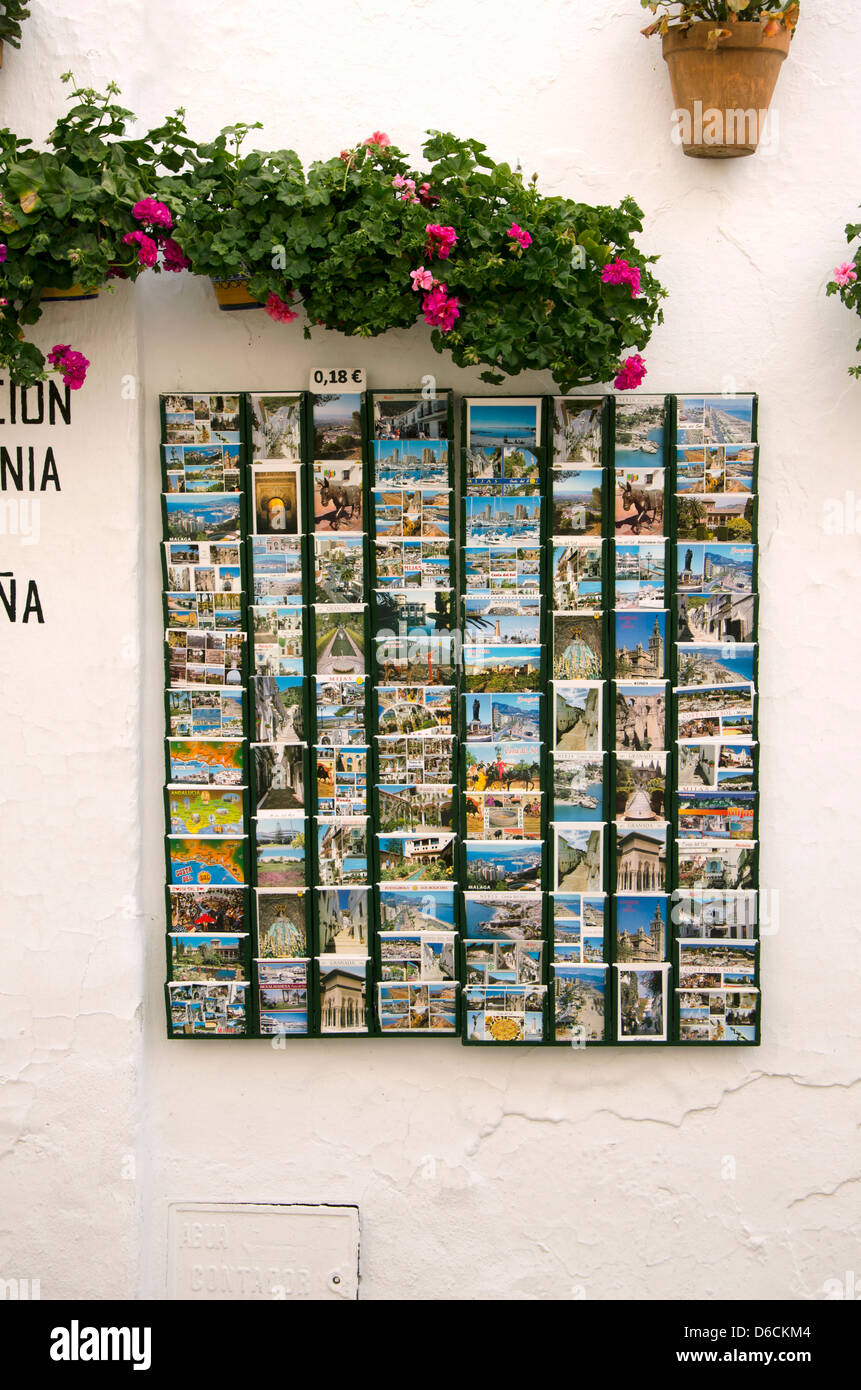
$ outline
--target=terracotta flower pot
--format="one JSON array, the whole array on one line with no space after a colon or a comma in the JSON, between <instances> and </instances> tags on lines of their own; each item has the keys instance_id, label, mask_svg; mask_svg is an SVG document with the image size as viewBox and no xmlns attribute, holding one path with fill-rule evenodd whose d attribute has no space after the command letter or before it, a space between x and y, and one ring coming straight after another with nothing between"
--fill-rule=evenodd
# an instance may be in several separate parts
<instances>
[{"instance_id":1,"label":"terracotta flower pot","mask_svg":"<svg viewBox=\"0 0 861 1390\"><path fill-rule=\"evenodd\" d=\"M253 309L258 309L263 307L260 301L255 299L247 291L248 277L237 276L222 280L212 279L212 283L220 310L227 311Z\"/></svg>"},{"instance_id":2,"label":"terracotta flower pot","mask_svg":"<svg viewBox=\"0 0 861 1390\"><path fill-rule=\"evenodd\" d=\"M74 284L65 288L55 287L47 287L42 290L40 298L43 302L58 301L80 301L98 298L99 292L98 287L87 287Z\"/></svg>"},{"instance_id":3,"label":"terracotta flower pot","mask_svg":"<svg viewBox=\"0 0 861 1390\"><path fill-rule=\"evenodd\" d=\"M678 126L685 155L698 158L730 158L754 154L759 143L782 64L789 51L792 33L784 28L767 38L761 22L741 22L725 26L712 22L697 22L686 28L674 26L663 37L663 54L669 69ZM708 35L718 28L730 29L729 35L710 44Z\"/></svg>"}]
</instances>

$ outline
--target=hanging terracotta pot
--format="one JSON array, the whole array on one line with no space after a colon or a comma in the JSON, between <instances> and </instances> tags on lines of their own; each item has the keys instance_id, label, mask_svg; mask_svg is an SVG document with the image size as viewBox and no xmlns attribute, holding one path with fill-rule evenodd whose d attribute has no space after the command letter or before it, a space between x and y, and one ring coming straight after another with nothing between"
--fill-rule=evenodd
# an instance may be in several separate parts
<instances>
[{"instance_id":1,"label":"hanging terracotta pot","mask_svg":"<svg viewBox=\"0 0 861 1390\"><path fill-rule=\"evenodd\" d=\"M248 277L238 276L225 279L211 279L220 310L227 311L262 308L261 302L255 299L248 293L247 286L249 282Z\"/></svg>"},{"instance_id":2,"label":"hanging terracotta pot","mask_svg":"<svg viewBox=\"0 0 861 1390\"><path fill-rule=\"evenodd\" d=\"M672 26L663 37L663 55L669 68L677 122L684 154L698 158L731 158L754 154L761 138L782 63L788 54L793 31L783 28L768 38L761 22L740 22L724 27L710 21L694 23L687 27ZM709 39L719 29L722 37Z\"/></svg>"},{"instance_id":3,"label":"hanging terracotta pot","mask_svg":"<svg viewBox=\"0 0 861 1390\"><path fill-rule=\"evenodd\" d=\"M98 298L99 290L95 287L87 287L74 284L67 287L47 287L42 290L40 298L43 302L58 301L80 301Z\"/></svg>"}]
</instances>

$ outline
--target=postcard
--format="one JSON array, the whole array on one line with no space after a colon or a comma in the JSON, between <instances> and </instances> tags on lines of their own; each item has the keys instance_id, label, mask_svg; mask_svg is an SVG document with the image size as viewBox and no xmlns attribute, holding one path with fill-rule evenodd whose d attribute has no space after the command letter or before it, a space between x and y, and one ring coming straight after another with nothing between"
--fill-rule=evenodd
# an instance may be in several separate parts
<instances>
[{"instance_id":1,"label":"postcard","mask_svg":"<svg viewBox=\"0 0 861 1390\"><path fill-rule=\"evenodd\" d=\"M258 460L296 462L301 458L302 393L292 393L251 393L249 397L253 458Z\"/></svg>"},{"instance_id":2,"label":"postcard","mask_svg":"<svg viewBox=\"0 0 861 1390\"><path fill-rule=\"evenodd\" d=\"M752 539L755 510L755 498L746 493L711 494L705 495L686 493L676 495L676 535L681 540L743 543Z\"/></svg>"},{"instance_id":3,"label":"postcard","mask_svg":"<svg viewBox=\"0 0 861 1390\"><path fill-rule=\"evenodd\" d=\"M301 676L288 675L284 676L255 675L252 682L253 686L255 719L255 741L259 743L273 743L300 742L305 738L304 719L304 682Z\"/></svg>"},{"instance_id":4,"label":"postcard","mask_svg":"<svg viewBox=\"0 0 861 1390\"><path fill-rule=\"evenodd\" d=\"M167 592L164 597L167 625L171 628L230 630L237 631L242 628L244 600L242 593Z\"/></svg>"},{"instance_id":5,"label":"postcard","mask_svg":"<svg viewBox=\"0 0 861 1390\"><path fill-rule=\"evenodd\" d=\"M554 609L558 611L599 610L603 609L603 542L589 537L578 537L566 538L554 537L552 553L552 600Z\"/></svg>"},{"instance_id":6,"label":"postcard","mask_svg":"<svg viewBox=\"0 0 861 1390\"><path fill-rule=\"evenodd\" d=\"M257 936L257 956L262 959L273 958L277 959L304 958L309 954L310 935L308 894L302 889L287 892L266 888L258 888L255 894Z\"/></svg>"},{"instance_id":7,"label":"postcard","mask_svg":"<svg viewBox=\"0 0 861 1390\"><path fill-rule=\"evenodd\" d=\"M189 394L170 394L162 397L165 425L165 437L170 441L180 443L238 442L240 427L240 398L238 394L209 393L193 393ZM179 438L188 433L190 438Z\"/></svg>"},{"instance_id":8,"label":"postcard","mask_svg":"<svg viewBox=\"0 0 861 1390\"><path fill-rule=\"evenodd\" d=\"M465 513L465 539L467 544L510 545L515 542L539 542L541 538L541 496L514 497L507 494L500 497L487 498L468 494L464 501Z\"/></svg>"},{"instance_id":9,"label":"postcard","mask_svg":"<svg viewBox=\"0 0 861 1390\"><path fill-rule=\"evenodd\" d=\"M257 818L255 822L256 884L262 888L300 888L305 886L306 876L306 823L303 815Z\"/></svg>"},{"instance_id":10,"label":"postcard","mask_svg":"<svg viewBox=\"0 0 861 1390\"><path fill-rule=\"evenodd\" d=\"M221 786L241 786L244 780L245 766L243 740L228 740L204 741L170 738L167 741L168 767L168 781L196 786L206 785Z\"/></svg>"},{"instance_id":11,"label":"postcard","mask_svg":"<svg viewBox=\"0 0 861 1390\"><path fill-rule=\"evenodd\" d=\"M365 541L363 536L346 536L314 535L314 602L325 604L353 604L363 602L365 595L364 572L364 549Z\"/></svg>"},{"instance_id":12,"label":"postcard","mask_svg":"<svg viewBox=\"0 0 861 1390\"><path fill-rule=\"evenodd\" d=\"M168 836L167 851L169 882L177 886L214 885L243 885L246 881L246 839L221 836L212 837L198 836L186 838Z\"/></svg>"},{"instance_id":13,"label":"postcard","mask_svg":"<svg viewBox=\"0 0 861 1390\"><path fill-rule=\"evenodd\" d=\"M454 741L452 737L432 737L425 733L415 737L389 736L377 737L377 776L379 784L398 784L414 781L427 785L434 784L453 784L455 780L455 760Z\"/></svg>"},{"instance_id":14,"label":"postcard","mask_svg":"<svg viewBox=\"0 0 861 1390\"><path fill-rule=\"evenodd\" d=\"M244 887L172 887L168 888L169 908L169 930L185 934L198 932L231 933L248 933L247 915L248 893Z\"/></svg>"},{"instance_id":15,"label":"postcard","mask_svg":"<svg viewBox=\"0 0 861 1390\"><path fill-rule=\"evenodd\" d=\"M367 954L369 938L369 906L371 890L368 886L360 887L332 887L316 889L316 895L320 952L326 954Z\"/></svg>"},{"instance_id":16,"label":"postcard","mask_svg":"<svg viewBox=\"0 0 861 1390\"><path fill-rule=\"evenodd\" d=\"M540 546L525 544L474 544L463 546L464 587L467 592L474 590L507 593L539 594L542 556Z\"/></svg>"},{"instance_id":17,"label":"postcard","mask_svg":"<svg viewBox=\"0 0 861 1390\"><path fill-rule=\"evenodd\" d=\"M617 682L614 686L615 721L616 733L615 747L617 751L659 751L666 749L666 726L667 686L666 682L652 683L635 683Z\"/></svg>"},{"instance_id":18,"label":"postcard","mask_svg":"<svg viewBox=\"0 0 861 1390\"><path fill-rule=\"evenodd\" d=\"M674 893L671 917L679 937L689 939L713 938L720 939L752 939L757 935L758 913L758 894L755 890L699 892L688 890L678 890Z\"/></svg>"},{"instance_id":19,"label":"postcard","mask_svg":"<svg viewBox=\"0 0 861 1390\"><path fill-rule=\"evenodd\" d=\"M536 691L540 689L542 648L539 644L520 645L493 642L488 643L464 645L462 651L464 678L464 688L471 693Z\"/></svg>"},{"instance_id":20,"label":"postcard","mask_svg":"<svg viewBox=\"0 0 861 1390\"><path fill-rule=\"evenodd\" d=\"M523 446L533 449L541 444L541 400L534 398L467 398L464 403L466 411L466 436L468 446Z\"/></svg>"},{"instance_id":21,"label":"postcard","mask_svg":"<svg viewBox=\"0 0 861 1390\"><path fill-rule=\"evenodd\" d=\"M253 510L253 531L256 536L299 536L303 529L300 474L301 465L297 463L275 465L254 463L251 469L251 486Z\"/></svg>"},{"instance_id":22,"label":"postcard","mask_svg":"<svg viewBox=\"0 0 861 1390\"><path fill-rule=\"evenodd\" d=\"M167 988L170 1005L171 1032L175 1036L244 1035L246 1031L246 992L249 986L244 982L203 981L186 983L169 982Z\"/></svg>"},{"instance_id":23,"label":"postcard","mask_svg":"<svg viewBox=\"0 0 861 1390\"><path fill-rule=\"evenodd\" d=\"M305 802L305 745L292 743L274 744L254 744L251 749L253 760L258 812L266 815L304 808Z\"/></svg>"},{"instance_id":24,"label":"postcard","mask_svg":"<svg viewBox=\"0 0 861 1390\"><path fill-rule=\"evenodd\" d=\"M719 494L740 493L750 495L755 491L758 446L754 444L739 445L689 445L677 450L676 476L678 493Z\"/></svg>"},{"instance_id":25,"label":"postcard","mask_svg":"<svg viewBox=\"0 0 861 1390\"><path fill-rule=\"evenodd\" d=\"M261 1031L269 1035L281 1033L290 1034L302 1034L307 1032L308 987L307 982L307 963L300 964L292 963L284 969L294 973L285 981L269 978L282 972L270 962L258 968L259 991L258 996L261 1019ZM294 974L299 971L303 973L300 981Z\"/></svg>"},{"instance_id":26,"label":"postcard","mask_svg":"<svg viewBox=\"0 0 861 1390\"><path fill-rule=\"evenodd\" d=\"M615 819L647 824L664 820L667 812L667 754L663 752L624 751L615 753Z\"/></svg>"},{"instance_id":27,"label":"postcard","mask_svg":"<svg viewBox=\"0 0 861 1390\"><path fill-rule=\"evenodd\" d=\"M238 491L240 487L241 447L238 441L230 443L186 444L170 443L162 446L163 475L166 480L166 490L170 493L220 493Z\"/></svg>"},{"instance_id":28,"label":"postcard","mask_svg":"<svg viewBox=\"0 0 861 1390\"><path fill-rule=\"evenodd\" d=\"M741 684L705 685L676 690L676 703L681 732L681 723L693 715L703 717L729 715L743 716L749 719L753 719L755 692L752 684L748 682ZM683 737L690 737L687 731Z\"/></svg>"},{"instance_id":29,"label":"postcard","mask_svg":"<svg viewBox=\"0 0 861 1390\"><path fill-rule=\"evenodd\" d=\"M594 467L600 466L602 459L603 417L604 399L573 396L558 396L553 399L554 418L552 446L554 463L574 463Z\"/></svg>"},{"instance_id":30,"label":"postcard","mask_svg":"<svg viewBox=\"0 0 861 1390\"><path fill-rule=\"evenodd\" d=\"M485 692L477 694L463 694L466 736L470 742L487 741L501 742L514 741L537 741L540 737L541 692L506 694Z\"/></svg>"},{"instance_id":31,"label":"postcard","mask_svg":"<svg viewBox=\"0 0 861 1390\"><path fill-rule=\"evenodd\" d=\"M680 595L677 600L677 625L676 640L685 643L722 645L726 643L748 643L755 636L757 596L751 593L738 595L727 593L696 593Z\"/></svg>"},{"instance_id":32,"label":"postcard","mask_svg":"<svg viewBox=\"0 0 861 1390\"><path fill-rule=\"evenodd\" d=\"M249 938L247 934L171 933L169 937L170 943L170 972L172 980L187 982L209 980L243 980L247 978L247 962Z\"/></svg>"},{"instance_id":33,"label":"postcard","mask_svg":"<svg viewBox=\"0 0 861 1390\"><path fill-rule=\"evenodd\" d=\"M756 1037L759 989L734 990L709 988L704 990L677 989L679 1007L679 1040L683 1042L736 1043L755 1043Z\"/></svg>"},{"instance_id":34,"label":"postcard","mask_svg":"<svg viewBox=\"0 0 861 1390\"><path fill-rule=\"evenodd\" d=\"M553 466L548 476L552 508L551 530L554 537L581 536L601 536L603 525L603 497L604 471L601 467L585 469Z\"/></svg>"},{"instance_id":35,"label":"postcard","mask_svg":"<svg viewBox=\"0 0 861 1390\"><path fill-rule=\"evenodd\" d=\"M616 966L617 974L617 1037L619 1042L636 1041L666 1041L668 1025L668 986L669 964L657 966Z\"/></svg>"},{"instance_id":36,"label":"postcard","mask_svg":"<svg viewBox=\"0 0 861 1390\"><path fill-rule=\"evenodd\" d=\"M316 461L313 470L313 490L314 530L317 536L343 532L361 535L364 530L364 476L361 462L341 461L330 462Z\"/></svg>"},{"instance_id":37,"label":"postcard","mask_svg":"<svg viewBox=\"0 0 861 1390\"><path fill-rule=\"evenodd\" d=\"M216 494L180 495L172 494L163 496L165 515L165 534L168 540L200 541L235 541L240 539L242 494L238 492Z\"/></svg>"},{"instance_id":38,"label":"postcard","mask_svg":"<svg viewBox=\"0 0 861 1390\"><path fill-rule=\"evenodd\" d=\"M457 1029L457 1007L458 985L456 981L444 982L404 983L382 983L378 985L378 1000L380 1028L382 1033L455 1033Z\"/></svg>"},{"instance_id":39,"label":"postcard","mask_svg":"<svg viewBox=\"0 0 861 1390\"><path fill-rule=\"evenodd\" d=\"M755 837L756 810L756 791L716 792L699 791L695 792L680 792L677 799L678 835L680 840L708 838L751 839Z\"/></svg>"},{"instance_id":40,"label":"postcard","mask_svg":"<svg viewBox=\"0 0 861 1390\"><path fill-rule=\"evenodd\" d=\"M390 486L403 487L429 485L450 486L451 476L448 441L443 440L389 438L385 440L375 440L373 447L373 485L380 487Z\"/></svg>"},{"instance_id":41,"label":"postcard","mask_svg":"<svg viewBox=\"0 0 861 1390\"><path fill-rule=\"evenodd\" d=\"M664 534L665 516L665 469L661 466L626 467L615 468L614 495L615 533L617 537Z\"/></svg>"},{"instance_id":42,"label":"postcard","mask_svg":"<svg viewBox=\"0 0 861 1390\"><path fill-rule=\"evenodd\" d=\"M553 674L556 680L572 682L596 680L602 675L603 648L603 614L559 613L553 612L552 616Z\"/></svg>"},{"instance_id":43,"label":"postcard","mask_svg":"<svg viewBox=\"0 0 861 1390\"><path fill-rule=\"evenodd\" d=\"M561 751L597 751L603 747L603 711L604 685L603 681L577 682L555 681L551 684L553 704L553 729L552 746Z\"/></svg>"},{"instance_id":44,"label":"postcard","mask_svg":"<svg viewBox=\"0 0 861 1390\"><path fill-rule=\"evenodd\" d=\"M241 576L240 545L236 543L168 542L163 547L166 588L168 592L190 592L198 594L240 593L242 589Z\"/></svg>"},{"instance_id":45,"label":"postcard","mask_svg":"<svg viewBox=\"0 0 861 1390\"><path fill-rule=\"evenodd\" d=\"M465 990L466 1023L465 1040L469 1042L484 1042L491 1043L512 1042L535 1043L542 1041L544 1034L544 1013L546 997L546 986L501 984L486 988L472 987Z\"/></svg>"},{"instance_id":46,"label":"postcard","mask_svg":"<svg viewBox=\"0 0 861 1390\"><path fill-rule=\"evenodd\" d=\"M453 691L451 686L408 685L378 686L376 690L379 735L408 734L414 735L448 733L453 733Z\"/></svg>"},{"instance_id":47,"label":"postcard","mask_svg":"<svg viewBox=\"0 0 861 1390\"><path fill-rule=\"evenodd\" d=\"M665 398L661 396L638 396L634 397L616 396L615 401L614 445L616 466L620 468L627 466L641 468L651 463L663 463L665 428Z\"/></svg>"},{"instance_id":48,"label":"postcard","mask_svg":"<svg viewBox=\"0 0 861 1390\"><path fill-rule=\"evenodd\" d=\"M718 646L714 645L680 644L677 649L678 667L678 686L685 687L750 682L754 681L756 658L756 644L744 644L729 640Z\"/></svg>"},{"instance_id":49,"label":"postcard","mask_svg":"<svg viewBox=\"0 0 861 1390\"><path fill-rule=\"evenodd\" d=\"M542 938L542 895L541 891L512 889L508 884L505 891L465 891L463 898L465 936L471 939L537 941Z\"/></svg>"},{"instance_id":50,"label":"postcard","mask_svg":"<svg viewBox=\"0 0 861 1390\"><path fill-rule=\"evenodd\" d=\"M466 489L468 493L478 496L538 496L541 489L541 461L536 453L526 447L498 446L469 446L465 452Z\"/></svg>"},{"instance_id":51,"label":"postcard","mask_svg":"<svg viewBox=\"0 0 861 1390\"><path fill-rule=\"evenodd\" d=\"M759 944L757 940L691 941L678 940L679 988L701 988L754 987L756 978Z\"/></svg>"},{"instance_id":52,"label":"postcard","mask_svg":"<svg viewBox=\"0 0 861 1390\"><path fill-rule=\"evenodd\" d=\"M369 961L366 957L322 954L317 959L319 988L320 1030L322 1034L368 1033L368 1001L367 997Z\"/></svg>"},{"instance_id":53,"label":"postcard","mask_svg":"<svg viewBox=\"0 0 861 1390\"><path fill-rule=\"evenodd\" d=\"M454 570L450 554L450 542L446 539L398 538L375 540L374 552L377 586L400 589L417 588L451 588L454 578Z\"/></svg>"},{"instance_id":54,"label":"postcard","mask_svg":"<svg viewBox=\"0 0 861 1390\"><path fill-rule=\"evenodd\" d=\"M414 588L409 590L381 589L374 590L374 609L375 635L377 639L392 637L409 638L430 637L449 632L452 626L451 603L453 591L449 589L431 589L425 590Z\"/></svg>"},{"instance_id":55,"label":"postcard","mask_svg":"<svg viewBox=\"0 0 861 1390\"><path fill-rule=\"evenodd\" d=\"M166 790L169 833L175 835L194 836L201 835L210 836L241 837L246 833L244 806L245 787L233 790L202 788L198 786L169 786Z\"/></svg>"},{"instance_id":56,"label":"postcard","mask_svg":"<svg viewBox=\"0 0 861 1390\"><path fill-rule=\"evenodd\" d=\"M467 742L464 746L465 790L474 793L520 791L530 793L539 792L541 783L541 745L530 740L519 743L504 741L498 742L481 741L477 743Z\"/></svg>"},{"instance_id":57,"label":"postcard","mask_svg":"<svg viewBox=\"0 0 861 1390\"><path fill-rule=\"evenodd\" d=\"M365 884L369 881L367 820L364 815L344 816L336 818L320 816L316 821L316 872L318 884L346 886L354 884Z\"/></svg>"},{"instance_id":58,"label":"postcard","mask_svg":"<svg viewBox=\"0 0 861 1390\"><path fill-rule=\"evenodd\" d=\"M750 791L754 789L756 745L748 742L736 744L724 743L686 743L680 743L678 750L678 790L691 790L714 789Z\"/></svg>"},{"instance_id":59,"label":"postcard","mask_svg":"<svg viewBox=\"0 0 861 1390\"><path fill-rule=\"evenodd\" d=\"M319 747L315 748L315 764L317 809L320 815L363 816L367 813L367 766L369 750L367 746Z\"/></svg>"},{"instance_id":60,"label":"postcard","mask_svg":"<svg viewBox=\"0 0 861 1390\"><path fill-rule=\"evenodd\" d=\"M464 622L464 642L471 645L495 645L508 644L521 646L541 644L540 600L538 596L519 596L515 599L487 594L466 597L463 604Z\"/></svg>"},{"instance_id":61,"label":"postcard","mask_svg":"<svg viewBox=\"0 0 861 1390\"><path fill-rule=\"evenodd\" d=\"M616 913L616 961L629 962L661 963L667 955L668 897L663 894L619 894L615 899Z\"/></svg>"},{"instance_id":62,"label":"postcard","mask_svg":"<svg viewBox=\"0 0 861 1390\"><path fill-rule=\"evenodd\" d=\"M604 759L602 753L574 752L555 750L552 756L553 800L552 820L556 822L574 822L604 820Z\"/></svg>"},{"instance_id":63,"label":"postcard","mask_svg":"<svg viewBox=\"0 0 861 1390\"><path fill-rule=\"evenodd\" d=\"M553 963L553 1036L557 1042L566 1042L576 1045L603 1041L606 1034L607 977L609 967L605 965L587 965L576 963Z\"/></svg>"},{"instance_id":64,"label":"postcard","mask_svg":"<svg viewBox=\"0 0 861 1390\"><path fill-rule=\"evenodd\" d=\"M666 675L666 637L667 611L621 611L617 609L614 615L616 675L630 678L653 680Z\"/></svg>"},{"instance_id":65,"label":"postcard","mask_svg":"<svg viewBox=\"0 0 861 1390\"><path fill-rule=\"evenodd\" d=\"M502 984L540 986L542 978L543 943L508 940L493 941L477 940L465 940L466 983L470 986L490 987Z\"/></svg>"},{"instance_id":66,"label":"postcard","mask_svg":"<svg viewBox=\"0 0 861 1390\"><path fill-rule=\"evenodd\" d=\"M563 893L555 892L551 894L552 912L553 961L570 964L593 964L605 961L607 953L605 943L606 899L603 894L587 895L579 893Z\"/></svg>"},{"instance_id":67,"label":"postcard","mask_svg":"<svg viewBox=\"0 0 861 1390\"><path fill-rule=\"evenodd\" d=\"M454 818L454 786L441 784L396 783L378 786L377 793L378 816L377 823L379 830L384 832L429 830L439 831L452 829Z\"/></svg>"},{"instance_id":68,"label":"postcard","mask_svg":"<svg viewBox=\"0 0 861 1390\"><path fill-rule=\"evenodd\" d=\"M449 412L451 401L451 393L447 391L428 393L404 389L400 391L372 393L373 417L373 431L375 440L446 440L449 436Z\"/></svg>"},{"instance_id":69,"label":"postcard","mask_svg":"<svg viewBox=\"0 0 861 1390\"><path fill-rule=\"evenodd\" d=\"M451 980L456 978L455 948L458 933L435 934L380 931L377 935L381 963L380 976L381 980L406 982Z\"/></svg>"},{"instance_id":70,"label":"postcard","mask_svg":"<svg viewBox=\"0 0 861 1390\"><path fill-rule=\"evenodd\" d=\"M450 490L436 487L409 489L374 489L372 494L375 534L376 538L447 540L451 531L450 509L452 494Z\"/></svg>"},{"instance_id":71,"label":"postcard","mask_svg":"<svg viewBox=\"0 0 861 1390\"><path fill-rule=\"evenodd\" d=\"M304 670L304 608L291 603L277 605L252 606L250 616L253 633L254 670L256 676L278 679L292 678L301 680Z\"/></svg>"},{"instance_id":72,"label":"postcard","mask_svg":"<svg viewBox=\"0 0 861 1390\"><path fill-rule=\"evenodd\" d=\"M678 721L678 736L680 740L694 740L713 737L718 738L725 737L739 742L752 740L754 731L752 702L750 708L744 713L725 714L718 709L708 712L680 713Z\"/></svg>"},{"instance_id":73,"label":"postcard","mask_svg":"<svg viewBox=\"0 0 861 1390\"><path fill-rule=\"evenodd\" d=\"M723 544L701 544L684 542L677 545L678 590L681 596L690 593L744 595L753 594L754 549L753 545Z\"/></svg>"},{"instance_id":74,"label":"postcard","mask_svg":"<svg viewBox=\"0 0 861 1390\"><path fill-rule=\"evenodd\" d=\"M466 834L468 839L495 840L539 839L541 835L541 792L519 792L484 791L465 793L464 806L466 818Z\"/></svg>"},{"instance_id":75,"label":"postcard","mask_svg":"<svg viewBox=\"0 0 861 1390\"><path fill-rule=\"evenodd\" d=\"M316 667L318 676L355 676L365 672L366 650L366 607L362 605L322 606L318 605L315 610Z\"/></svg>"},{"instance_id":76,"label":"postcard","mask_svg":"<svg viewBox=\"0 0 861 1390\"><path fill-rule=\"evenodd\" d=\"M242 737L244 729L243 707L244 701L244 691L227 688L221 689L171 689L167 691L167 707L168 731L171 736L184 737L231 738Z\"/></svg>"},{"instance_id":77,"label":"postcard","mask_svg":"<svg viewBox=\"0 0 861 1390\"><path fill-rule=\"evenodd\" d=\"M698 840L694 842L677 841L678 882L679 888L706 889L751 889L755 887L756 841Z\"/></svg>"},{"instance_id":78,"label":"postcard","mask_svg":"<svg viewBox=\"0 0 861 1390\"><path fill-rule=\"evenodd\" d=\"M663 893L667 886L667 842L668 828L666 822L646 822L617 820L615 825L616 867L616 880L615 889L616 893Z\"/></svg>"},{"instance_id":79,"label":"postcard","mask_svg":"<svg viewBox=\"0 0 861 1390\"><path fill-rule=\"evenodd\" d=\"M328 676L316 676L313 692L318 746L347 746L366 745L368 741L366 722L367 677L363 675L334 677Z\"/></svg>"},{"instance_id":80,"label":"postcard","mask_svg":"<svg viewBox=\"0 0 861 1390\"><path fill-rule=\"evenodd\" d=\"M464 872L463 884L466 889L489 891L504 889L508 892L530 892L541 886L543 858L543 841L488 841L468 840L463 844Z\"/></svg>"},{"instance_id":81,"label":"postcard","mask_svg":"<svg viewBox=\"0 0 861 1390\"><path fill-rule=\"evenodd\" d=\"M442 635L377 638L375 651L380 681L384 684L400 683L407 684L426 680L429 685L451 685L455 677L455 640L450 632ZM318 670L322 669L318 660Z\"/></svg>"},{"instance_id":82,"label":"postcard","mask_svg":"<svg viewBox=\"0 0 861 1390\"><path fill-rule=\"evenodd\" d=\"M588 824L553 823L551 827L554 847L554 889L558 892L600 892L603 888L603 825Z\"/></svg>"},{"instance_id":83,"label":"postcard","mask_svg":"<svg viewBox=\"0 0 861 1390\"><path fill-rule=\"evenodd\" d=\"M628 609L642 608L661 609L665 606L666 562L666 547L664 541L628 542L617 541L615 545L615 602L617 607Z\"/></svg>"},{"instance_id":84,"label":"postcard","mask_svg":"<svg viewBox=\"0 0 861 1390\"><path fill-rule=\"evenodd\" d=\"M749 443L753 437L753 395L729 395L723 396L678 396L677 401L677 425L680 444L738 444Z\"/></svg>"},{"instance_id":85,"label":"postcard","mask_svg":"<svg viewBox=\"0 0 861 1390\"><path fill-rule=\"evenodd\" d=\"M302 601L303 593L302 558L302 538L297 535L268 534L249 536L248 543L255 602L280 602L289 597Z\"/></svg>"},{"instance_id":86,"label":"postcard","mask_svg":"<svg viewBox=\"0 0 861 1390\"><path fill-rule=\"evenodd\" d=\"M380 881L405 879L415 881L450 881L454 879L454 856L456 837L453 833L428 831L396 835L379 834L377 838Z\"/></svg>"},{"instance_id":87,"label":"postcard","mask_svg":"<svg viewBox=\"0 0 861 1390\"><path fill-rule=\"evenodd\" d=\"M455 931L455 888L451 885L431 885L423 883L389 883L379 884L379 916L381 930L402 933L445 933Z\"/></svg>"},{"instance_id":88,"label":"postcard","mask_svg":"<svg viewBox=\"0 0 861 1390\"><path fill-rule=\"evenodd\" d=\"M362 460L362 395L357 392L344 392L334 394L320 394L313 397L314 458L327 463L331 460Z\"/></svg>"}]
</instances>

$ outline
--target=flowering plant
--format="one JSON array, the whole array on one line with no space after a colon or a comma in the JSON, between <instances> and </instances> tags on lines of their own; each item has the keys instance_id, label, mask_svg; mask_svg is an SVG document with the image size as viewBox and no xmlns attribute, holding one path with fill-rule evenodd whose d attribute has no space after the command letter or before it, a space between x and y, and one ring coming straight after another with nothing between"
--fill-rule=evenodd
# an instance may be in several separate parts
<instances>
[{"instance_id":1,"label":"flowering plant","mask_svg":"<svg viewBox=\"0 0 861 1390\"><path fill-rule=\"evenodd\" d=\"M775 34L782 28L793 32L799 19L800 0L641 0L641 5L660 17L642 31L647 37L666 34L670 27L687 27L696 21L712 21L719 24L734 24L740 20L748 22L762 20L766 37ZM717 30L714 36L723 37L722 31Z\"/></svg>"},{"instance_id":2,"label":"flowering plant","mask_svg":"<svg viewBox=\"0 0 861 1390\"><path fill-rule=\"evenodd\" d=\"M855 250L854 259L843 263L835 268L832 279L827 286L828 296L838 295L846 307L861 315L861 243ZM846 237L850 244L861 236L861 224L849 224L846 228ZM849 368L850 375L861 378L861 365L854 365ZM861 354L861 339L855 350Z\"/></svg>"},{"instance_id":3,"label":"flowering plant","mask_svg":"<svg viewBox=\"0 0 861 1390\"><path fill-rule=\"evenodd\" d=\"M73 83L70 111L58 121L42 151L7 129L0 130L0 239L4 248L0 272L0 358L18 384L27 386L43 375L47 364L38 347L21 339L22 328L41 318L41 297L46 288L97 287L115 278L135 279L145 267L179 270L187 263L171 233L172 219L169 208L152 196L161 168L180 168L189 144L180 112L137 139L124 135L131 113L111 100L119 89L111 83L104 94L75 85L69 72L62 80Z\"/></svg>"}]
</instances>

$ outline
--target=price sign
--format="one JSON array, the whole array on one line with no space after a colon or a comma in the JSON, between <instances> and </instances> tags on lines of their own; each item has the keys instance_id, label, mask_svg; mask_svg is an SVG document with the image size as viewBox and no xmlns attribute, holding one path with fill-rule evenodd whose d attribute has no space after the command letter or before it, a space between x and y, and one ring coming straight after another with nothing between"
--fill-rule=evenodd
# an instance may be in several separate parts
<instances>
[{"instance_id":1,"label":"price sign","mask_svg":"<svg viewBox=\"0 0 861 1390\"><path fill-rule=\"evenodd\" d=\"M316 368L311 370L309 388L312 393L335 393L343 391L360 392L366 390L366 373L364 368Z\"/></svg>"}]
</instances>

